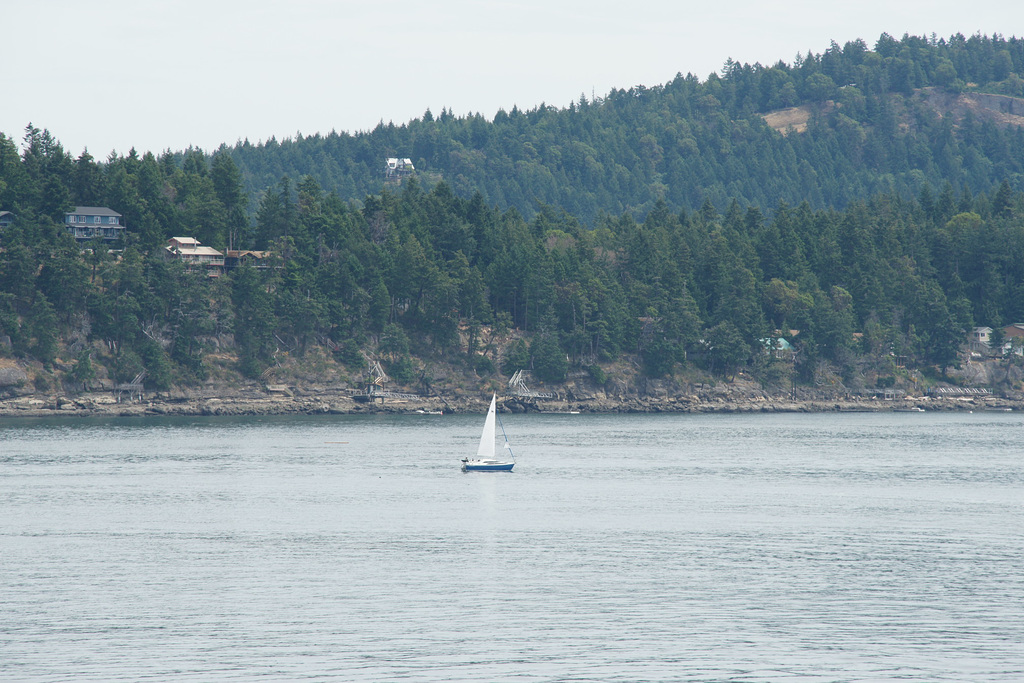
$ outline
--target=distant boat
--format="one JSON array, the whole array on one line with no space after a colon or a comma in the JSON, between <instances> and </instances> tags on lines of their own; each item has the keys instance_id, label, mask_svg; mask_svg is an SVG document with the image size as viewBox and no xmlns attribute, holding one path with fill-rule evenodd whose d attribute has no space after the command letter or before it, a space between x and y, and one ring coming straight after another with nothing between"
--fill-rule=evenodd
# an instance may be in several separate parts
<instances>
[{"instance_id":1,"label":"distant boat","mask_svg":"<svg viewBox=\"0 0 1024 683\"><path fill-rule=\"evenodd\" d=\"M461 461L464 471L511 471L515 463L511 448L502 425L502 432L504 439L504 449L508 451L510 461L496 460L495 453L496 427L496 394L492 394L492 398L485 422L476 458L466 458Z\"/></svg>"}]
</instances>

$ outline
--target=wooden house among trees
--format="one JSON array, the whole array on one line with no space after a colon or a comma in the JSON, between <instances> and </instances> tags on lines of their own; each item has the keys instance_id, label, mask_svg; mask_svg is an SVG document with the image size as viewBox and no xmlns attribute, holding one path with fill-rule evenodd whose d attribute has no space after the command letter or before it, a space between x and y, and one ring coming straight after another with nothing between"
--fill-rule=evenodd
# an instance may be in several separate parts
<instances>
[{"instance_id":1,"label":"wooden house among trees","mask_svg":"<svg viewBox=\"0 0 1024 683\"><path fill-rule=\"evenodd\" d=\"M1019 356L1024 355L1024 323L1017 322L1003 327L1003 355L1013 353Z\"/></svg>"},{"instance_id":2,"label":"wooden house among trees","mask_svg":"<svg viewBox=\"0 0 1024 683\"><path fill-rule=\"evenodd\" d=\"M270 267L271 251L246 250L228 249L225 253L224 264L225 270L229 271L237 267L248 264L257 269L263 270Z\"/></svg>"},{"instance_id":3,"label":"wooden house among trees","mask_svg":"<svg viewBox=\"0 0 1024 683\"><path fill-rule=\"evenodd\" d=\"M209 277L216 277L222 274L225 263L224 254L212 247L202 246L199 241L191 237L172 237L165 248L167 258L179 260L185 264L188 269L204 269Z\"/></svg>"},{"instance_id":4,"label":"wooden house among trees","mask_svg":"<svg viewBox=\"0 0 1024 683\"><path fill-rule=\"evenodd\" d=\"M1004 338L1008 340L1024 338L1024 323L1014 323L1009 325L1008 325L1003 328Z\"/></svg>"},{"instance_id":5,"label":"wooden house among trees","mask_svg":"<svg viewBox=\"0 0 1024 683\"><path fill-rule=\"evenodd\" d=\"M6 229L8 227L13 223L15 216L12 212L8 211L0 211L0 230Z\"/></svg>"},{"instance_id":6,"label":"wooden house among trees","mask_svg":"<svg viewBox=\"0 0 1024 683\"><path fill-rule=\"evenodd\" d=\"M98 237L108 241L121 240L127 228L122 224L122 215L106 207L96 207L78 206L71 212L65 213L64 222L73 237L81 243Z\"/></svg>"}]
</instances>

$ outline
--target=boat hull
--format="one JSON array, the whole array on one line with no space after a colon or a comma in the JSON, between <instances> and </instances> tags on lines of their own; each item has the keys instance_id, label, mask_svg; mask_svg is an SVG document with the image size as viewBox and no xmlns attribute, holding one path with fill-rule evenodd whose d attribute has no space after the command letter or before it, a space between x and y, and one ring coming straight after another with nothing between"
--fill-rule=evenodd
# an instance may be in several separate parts
<instances>
[{"instance_id":1,"label":"boat hull","mask_svg":"<svg viewBox=\"0 0 1024 683\"><path fill-rule=\"evenodd\" d=\"M501 462L490 463L486 462L463 461L463 471L511 471L515 463L511 462L507 463Z\"/></svg>"}]
</instances>

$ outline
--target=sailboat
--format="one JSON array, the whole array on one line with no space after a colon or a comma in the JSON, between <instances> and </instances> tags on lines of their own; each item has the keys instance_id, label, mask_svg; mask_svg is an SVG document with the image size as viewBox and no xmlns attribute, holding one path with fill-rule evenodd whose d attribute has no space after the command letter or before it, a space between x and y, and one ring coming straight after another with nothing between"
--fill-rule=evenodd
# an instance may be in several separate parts
<instances>
[{"instance_id":1,"label":"sailboat","mask_svg":"<svg viewBox=\"0 0 1024 683\"><path fill-rule=\"evenodd\" d=\"M502 433L505 440L504 447L508 452L510 461L496 460L495 453L496 421L496 394L492 394L492 398L486 418L477 453L476 458L464 458L462 462L464 471L511 471L515 463L511 448L502 425Z\"/></svg>"}]
</instances>

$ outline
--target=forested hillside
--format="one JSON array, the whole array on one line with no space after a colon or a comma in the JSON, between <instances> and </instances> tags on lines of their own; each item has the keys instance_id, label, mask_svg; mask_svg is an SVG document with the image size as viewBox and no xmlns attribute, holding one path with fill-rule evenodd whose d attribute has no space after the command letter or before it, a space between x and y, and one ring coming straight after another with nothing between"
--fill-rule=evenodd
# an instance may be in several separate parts
<instances>
[{"instance_id":1,"label":"forested hillside","mask_svg":"<svg viewBox=\"0 0 1024 683\"><path fill-rule=\"evenodd\" d=\"M692 370L728 378L744 368L767 385L832 382L857 390L890 384L901 367L931 368L937 376L957 361L971 327L1024 321L1024 195L1019 191L1024 132L971 117L954 120L916 107L912 89L945 80L944 88L1020 89L1021 42L1013 39L883 40L871 51L857 43L772 68L731 65L724 77L678 79L662 88L614 92L601 102L504 114L494 123L444 115L363 135L310 138L266 146L111 158L72 157L49 132L29 126L21 145L0 134L0 209L13 219L0 236L0 361L31 365L37 389L85 387L102 379L128 381L144 370L149 388L197 385L216 372L256 377L290 359L329 358L359 375L375 357L400 384L429 387L437 366L483 384L523 367L547 383L584 371L600 385L617 363L627 362L652 379ZM167 257L163 246L171 236L193 236L209 246L264 250L267 258L215 277ZM109 207L125 216L126 238L118 243L75 243L61 220L73 206ZM405 153L403 139L418 162L446 179L426 184L414 178L382 191L361 193L379 181L383 155ZM833 101L803 132L783 135L767 127L758 112L807 100ZM783 338L796 352L778 359L767 350ZM351 148L352 154L327 154L331 144Z\"/></svg>"},{"instance_id":2,"label":"forested hillside","mask_svg":"<svg viewBox=\"0 0 1024 683\"><path fill-rule=\"evenodd\" d=\"M660 198L674 210L699 208L707 199L723 210L731 199L769 211L781 201L794 205L807 200L813 208L841 207L883 192L915 197L925 183L988 192L1004 180L1021 190L1024 167L1024 130L978 112L949 117L953 103L930 96L935 89L951 94L982 92L1024 97L1024 39L958 35L946 39L882 36L872 48L860 40L772 65L730 63L704 80L683 74L662 86L616 90L591 101L584 97L564 108L542 105L529 110L498 111L490 122L483 115L457 116L446 110L405 123L383 123L368 133L300 136L254 144L247 141L227 150L241 170L252 197L284 176L313 176L324 189L353 199L382 190L385 157L407 157L431 177L444 177L456 194L467 198L479 191L487 204L516 208L529 219L544 203L564 209L591 226L599 213L645 215ZM769 128L761 115L796 105L811 105L816 114L803 134L786 136ZM1016 103L1017 123L1024 123L1024 100Z\"/></svg>"}]
</instances>

